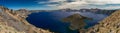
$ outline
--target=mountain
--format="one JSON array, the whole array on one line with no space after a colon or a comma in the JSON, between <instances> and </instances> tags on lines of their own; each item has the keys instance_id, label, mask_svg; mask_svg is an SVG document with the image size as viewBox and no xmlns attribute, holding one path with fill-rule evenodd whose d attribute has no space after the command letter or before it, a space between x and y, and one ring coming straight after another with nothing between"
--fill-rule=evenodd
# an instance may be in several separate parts
<instances>
[{"instance_id":1,"label":"mountain","mask_svg":"<svg viewBox=\"0 0 120 33\"><path fill-rule=\"evenodd\" d=\"M116 10L98 9L98 8L96 8L94 9L94 8L91 8L91 9L79 9L79 10L76 10L76 9L60 9L59 11L66 11L66 12L91 12L91 13L96 13L96 14L106 14L106 15L109 15L111 14L117 10L119 9L115 9ZM58 10L57 11L58 11Z\"/></svg>"},{"instance_id":2,"label":"mountain","mask_svg":"<svg viewBox=\"0 0 120 33\"><path fill-rule=\"evenodd\" d=\"M54 33L49 31L50 30L46 30L39 28L36 27L27 22L25 18L26 18L28 14L30 14L30 12L28 12L28 11L24 9L16 10L16 11L11 9L5 8L7 7L0 6L0 33L3 33L1 32L6 33Z\"/></svg>"},{"instance_id":3,"label":"mountain","mask_svg":"<svg viewBox=\"0 0 120 33\"><path fill-rule=\"evenodd\" d=\"M89 28L85 31L86 30L83 31L79 31L83 33L83 32L86 33L120 33L120 10L117 11L113 13L108 17L101 21L99 21L101 22L96 25L90 28Z\"/></svg>"},{"instance_id":4,"label":"mountain","mask_svg":"<svg viewBox=\"0 0 120 33\"><path fill-rule=\"evenodd\" d=\"M71 30L79 29L83 28L86 24L84 21L84 19L87 19L87 17L82 16L79 14L74 14L70 16L68 16L68 17L63 19L63 21L68 22L70 22L71 23L69 27Z\"/></svg>"}]
</instances>

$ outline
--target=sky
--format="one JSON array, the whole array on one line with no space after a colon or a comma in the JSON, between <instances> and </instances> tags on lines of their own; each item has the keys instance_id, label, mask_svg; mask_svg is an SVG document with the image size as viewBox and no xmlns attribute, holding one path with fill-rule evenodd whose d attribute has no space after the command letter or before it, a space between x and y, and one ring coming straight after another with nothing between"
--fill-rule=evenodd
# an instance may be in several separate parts
<instances>
[{"instance_id":1,"label":"sky","mask_svg":"<svg viewBox=\"0 0 120 33\"><path fill-rule=\"evenodd\" d=\"M94 8L107 9L120 9L120 1L119 3L120 0L0 0L0 5L2 5L11 9L17 9L15 10L23 8L25 9L34 10L50 10L63 9L69 8L72 9L76 9L89 8Z\"/></svg>"}]
</instances>

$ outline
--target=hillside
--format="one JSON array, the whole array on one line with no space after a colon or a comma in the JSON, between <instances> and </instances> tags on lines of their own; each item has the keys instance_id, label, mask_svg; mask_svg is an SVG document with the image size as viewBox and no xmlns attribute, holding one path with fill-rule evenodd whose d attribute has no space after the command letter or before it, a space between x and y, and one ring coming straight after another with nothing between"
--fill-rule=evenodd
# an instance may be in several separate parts
<instances>
[{"instance_id":1,"label":"hillside","mask_svg":"<svg viewBox=\"0 0 120 33\"><path fill-rule=\"evenodd\" d=\"M16 11L6 8L2 6L0 6L0 29L3 29L1 30L0 31L0 33L7 33L5 32L10 33L18 33L16 32L21 33L53 33L48 30L44 30L40 28L38 28L28 23L25 19L26 18L29 13L30 15L30 13L26 11L28 10L20 10Z\"/></svg>"},{"instance_id":2,"label":"hillside","mask_svg":"<svg viewBox=\"0 0 120 33\"><path fill-rule=\"evenodd\" d=\"M106 18L102 21L100 21L100 23L96 25L95 26L88 29L86 33L120 33L120 10L118 11L117 11L112 14L108 17Z\"/></svg>"},{"instance_id":3,"label":"hillside","mask_svg":"<svg viewBox=\"0 0 120 33\"><path fill-rule=\"evenodd\" d=\"M84 27L86 24L84 21L84 19L87 19L87 17L82 16L79 14L73 14L75 15L68 16L68 17L63 19L64 22L70 22L71 23L69 27L71 30L79 29Z\"/></svg>"}]
</instances>

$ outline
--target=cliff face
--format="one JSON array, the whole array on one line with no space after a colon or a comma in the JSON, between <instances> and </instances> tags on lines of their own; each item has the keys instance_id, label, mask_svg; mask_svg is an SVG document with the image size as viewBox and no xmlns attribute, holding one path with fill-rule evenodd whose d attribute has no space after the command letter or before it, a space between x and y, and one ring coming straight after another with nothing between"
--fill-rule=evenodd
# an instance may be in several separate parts
<instances>
[{"instance_id":1,"label":"cliff face","mask_svg":"<svg viewBox=\"0 0 120 33\"><path fill-rule=\"evenodd\" d=\"M37 28L34 26L28 23L25 19L26 18L28 14L29 14L31 13L26 10L22 10L14 11L9 9L2 6L0 6L0 29L3 29L1 30L0 31L0 33L3 32L4 33L6 32L10 33L8 32L14 33L12 32L17 33L17 32L20 33L18 32L23 33L53 33L47 30L45 30L38 28ZM3 28L1 28L1 27L2 27Z\"/></svg>"},{"instance_id":2,"label":"cliff face","mask_svg":"<svg viewBox=\"0 0 120 33\"><path fill-rule=\"evenodd\" d=\"M93 27L89 28L87 32L85 33L120 33L120 10L113 13L113 14L106 18L102 21L99 21L101 22Z\"/></svg>"}]
</instances>

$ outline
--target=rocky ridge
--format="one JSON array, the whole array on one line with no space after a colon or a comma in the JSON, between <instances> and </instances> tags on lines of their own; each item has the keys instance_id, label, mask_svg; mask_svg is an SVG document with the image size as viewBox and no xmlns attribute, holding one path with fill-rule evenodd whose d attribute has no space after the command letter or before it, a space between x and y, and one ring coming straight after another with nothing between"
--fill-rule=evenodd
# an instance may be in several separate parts
<instances>
[{"instance_id":1,"label":"rocky ridge","mask_svg":"<svg viewBox=\"0 0 120 33\"><path fill-rule=\"evenodd\" d=\"M38 28L28 23L25 19L26 18L28 14L29 14L31 13L26 10L20 10L16 11L6 8L2 6L0 6L0 29L3 29L1 30L0 31L0 33L54 33L49 31L50 30L44 30L40 28Z\"/></svg>"},{"instance_id":2,"label":"rocky ridge","mask_svg":"<svg viewBox=\"0 0 120 33\"><path fill-rule=\"evenodd\" d=\"M113 13L108 17L106 18L102 21L100 21L100 23L86 30L88 31L84 32L85 33L120 33L120 10L119 10ZM81 32L81 31L80 30L80 32ZM82 33L83 33L83 32L82 31Z\"/></svg>"}]
</instances>

